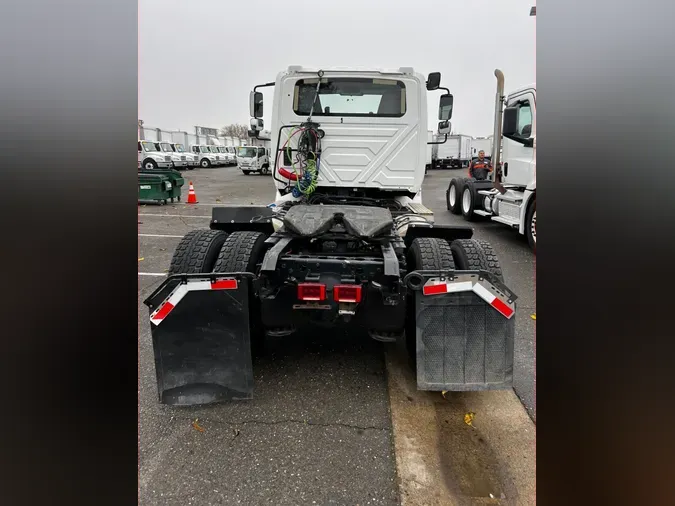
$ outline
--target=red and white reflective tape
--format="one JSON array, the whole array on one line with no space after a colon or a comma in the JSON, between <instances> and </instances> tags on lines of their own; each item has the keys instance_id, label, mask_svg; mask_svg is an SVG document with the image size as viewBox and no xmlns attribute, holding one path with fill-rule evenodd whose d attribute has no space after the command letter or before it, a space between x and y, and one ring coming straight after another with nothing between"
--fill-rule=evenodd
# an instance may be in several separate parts
<instances>
[{"instance_id":1,"label":"red and white reflective tape","mask_svg":"<svg viewBox=\"0 0 675 506\"><path fill-rule=\"evenodd\" d=\"M484 286L480 281L472 280L442 281L436 278L428 280L423 287L423 295L432 295L463 292L472 291L509 320L515 312L512 306L504 301Z\"/></svg>"},{"instance_id":2,"label":"red and white reflective tape","mask_svg":"<svg viewBox=\"0 0 675 506\"><path fill-rule=\"evenodd\" d=\"M231 290L239 288L237 279L222 279L214 282L207 280L189 280L185 283L179 284L169 296L150 316L151 323L158 325L162 322L188 292L193 291L216 290Z\"/></svg>"}]
</instances>

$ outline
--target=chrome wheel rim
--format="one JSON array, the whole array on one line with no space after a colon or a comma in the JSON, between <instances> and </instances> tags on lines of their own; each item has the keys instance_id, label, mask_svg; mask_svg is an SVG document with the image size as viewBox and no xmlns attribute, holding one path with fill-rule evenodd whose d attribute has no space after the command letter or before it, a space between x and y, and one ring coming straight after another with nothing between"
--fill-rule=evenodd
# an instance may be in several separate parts
<instances>
[{"instance_id":1,"label":"chrome wheel rim","mask_svg":"<svg viewBox=\"0 0 675 506\"><path fill-rule=\"evenodd\" d=\"M450 187L449 196L449 202L451 207L454 207L456 203L456 189L455 185L451 185Z\"/></svg>"}]
</instances>

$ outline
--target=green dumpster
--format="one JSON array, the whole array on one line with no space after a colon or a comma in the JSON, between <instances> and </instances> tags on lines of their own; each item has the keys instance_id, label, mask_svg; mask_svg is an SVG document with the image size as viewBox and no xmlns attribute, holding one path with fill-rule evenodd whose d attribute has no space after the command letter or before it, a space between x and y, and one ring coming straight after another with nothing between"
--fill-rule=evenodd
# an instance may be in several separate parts
<instances>
[{"instance_id":1,"label":"green dumpster","mask_svg":"<svg viewBox=\"0 0 675 506\"><path fill-rule=\"evenodd\" d=\"M158 170L147 170L143 169L139 171L139 178L141 174L156 175L162 175L167 177L171 183L171 187L169 198L173 203L174 199L181 201L181 188L185 182L180 172L174 169Z\"/></svg>"},{"instance_id":2,"label":"green dumpster","mask_svg":"<svg viewBox=\"0 0 675 506\"><path fill-rule=\"evenodd\" d=\"M173 186L168 176L161 174L143 174L139 173L138 180L138 201L156 201L162 204L166 204L168 199L170 199Z\"/></svg>"}]
</instances>

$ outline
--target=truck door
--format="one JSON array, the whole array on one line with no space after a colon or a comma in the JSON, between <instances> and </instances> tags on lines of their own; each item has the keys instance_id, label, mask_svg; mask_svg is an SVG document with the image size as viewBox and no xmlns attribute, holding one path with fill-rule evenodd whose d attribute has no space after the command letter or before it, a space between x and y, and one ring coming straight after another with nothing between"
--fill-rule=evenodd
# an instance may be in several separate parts
<instances>
[{"instance_id":1,"label":"truck door","mask_svg":"<svg viewBox=\"0 0 675 506\"><path fill-rule=\"evenodd\" d=\"M503 161L505 165L503 182L526 186L534 181L534 148L525 144L527 140L535 138L535 116L536 106L534 92L526 91L509 99L507 107L517 107L517 133L514 139L504 138L503 151L504 156Z\"/></svg>"}]
</instances>

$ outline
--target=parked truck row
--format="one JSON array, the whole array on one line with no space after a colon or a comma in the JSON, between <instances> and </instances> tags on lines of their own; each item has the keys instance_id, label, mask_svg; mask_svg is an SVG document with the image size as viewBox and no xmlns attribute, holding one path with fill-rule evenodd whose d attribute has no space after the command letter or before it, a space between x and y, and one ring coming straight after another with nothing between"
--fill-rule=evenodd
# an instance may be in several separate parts
<instances>
[{"instance_id":1,"label":"parked truck row","mask_svg":"<svg viewBox=\"0 0 675 506\"><path fill-rule=\"evenodd\" d=\"M230 146L197 144L199 145L191 145L188 150L182 143L169 141L138 140L138 167L148 170L172 168L179 170L191 170L198 166L205 168L223 166L236 164L236 147Z\"/></svg>"}]
</instances>

